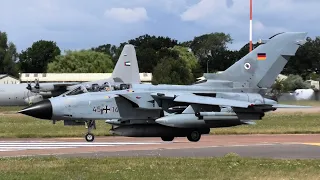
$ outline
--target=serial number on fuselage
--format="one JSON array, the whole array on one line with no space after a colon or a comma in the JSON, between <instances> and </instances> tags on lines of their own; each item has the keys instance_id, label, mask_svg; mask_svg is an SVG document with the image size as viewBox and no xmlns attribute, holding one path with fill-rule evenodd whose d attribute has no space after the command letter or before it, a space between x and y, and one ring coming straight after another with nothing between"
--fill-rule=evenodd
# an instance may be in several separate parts
<instances>
[{"instance_id":1,"label":"serial number on fuselage","mask_svg":"<svg viewBox=\"0 0 320 180\"><path fill-rule=\"evenodd\" d=\"M111 107L107 105L105 106L99 106L93 107L93 111L101 114L106 114L116 112L118 112L118 107Z\"/></svg>"}]
</instances>

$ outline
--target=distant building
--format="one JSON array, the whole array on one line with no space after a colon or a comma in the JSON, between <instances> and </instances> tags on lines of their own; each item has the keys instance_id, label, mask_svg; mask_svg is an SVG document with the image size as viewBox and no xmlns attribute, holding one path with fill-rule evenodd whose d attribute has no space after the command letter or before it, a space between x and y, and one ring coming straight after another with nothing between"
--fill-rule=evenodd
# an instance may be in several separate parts
<instances>
[{"instance_id":1,"label":"distant building","mask_svg":"<svg viewBox=\"0 0 320 180\"><path fill-rule=\"evenodd\" d=\"M18 79L7 74L0 74L0 84L18 84L20 83L19 79Z\"/></svg>"},{"instance_id":2,"label":"distant building","mask_svg":"<svg viewBox=\"0 0 320 180\"><path fill-rule=\"evenodd\" d=\"M29 82L33 82L37 79L40 83L43 82L83 82L94 81L104 79L111 77L112 73L21 73L20 76L20 82L23 83ZM144 83L150 83L152 80L152 73L140 73L140 78L143 84Z\"/></svg>"}]
</instances>

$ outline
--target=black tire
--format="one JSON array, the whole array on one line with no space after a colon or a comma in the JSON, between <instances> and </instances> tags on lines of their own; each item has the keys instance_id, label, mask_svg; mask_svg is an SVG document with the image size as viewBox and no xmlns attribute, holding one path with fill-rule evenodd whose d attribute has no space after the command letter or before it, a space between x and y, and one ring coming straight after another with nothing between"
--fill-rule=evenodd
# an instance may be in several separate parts
<instances>
[{"instance_id":1,"label":"black tire","mask_svg":"<svg viewBox=\"0 0 320 180\"><path fill-rule=\"evenodd\" d=\"M94 140L94 135L91 133L87 133L85 136L86 141L89 142L93 142Z\"/></svg>"},{"instance_id":2,"label":"black tire","mask_svg":"<svg viewBox=\"0 0 320 180\"><path fill-rule=\"evenodd\" d=\"M198 142L199 141L201 137L201 133L198 131L192 131L187 137L188 140L192 142Z\"/></svg>"},{"instance_id":3,"label":"black tire","mask_svg":"<svg viewBox=\"0 0 320 180\"><path fill-rule=\"evenodd\" d=\"M173 141L174 137L167 136L169 137L162 137L160 138L164 141Z\"/></svg>"}]
</instances>

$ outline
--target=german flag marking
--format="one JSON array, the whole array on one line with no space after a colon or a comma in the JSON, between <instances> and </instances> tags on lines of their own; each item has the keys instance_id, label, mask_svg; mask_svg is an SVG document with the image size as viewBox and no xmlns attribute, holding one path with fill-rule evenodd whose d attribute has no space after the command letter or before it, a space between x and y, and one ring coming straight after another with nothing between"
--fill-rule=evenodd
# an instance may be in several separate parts
<instances>
[{"instance_id":1,"label":"german flag marking","mask_svg":"<svg viewBox=\"0 0 320 180\"><path fill-rule=\"evenodd\" d=\"M257 60L266 60L266 53L258 53L257 56Z\"/></svg>"}]
</instances>

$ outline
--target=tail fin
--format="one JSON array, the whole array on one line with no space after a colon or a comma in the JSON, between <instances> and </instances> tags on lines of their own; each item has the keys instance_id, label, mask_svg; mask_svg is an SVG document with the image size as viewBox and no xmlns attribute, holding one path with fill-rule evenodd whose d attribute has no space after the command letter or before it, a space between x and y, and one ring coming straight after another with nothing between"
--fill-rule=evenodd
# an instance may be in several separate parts
<instances>
[{"instance_id":1,"label":"tail fin","mask_svg":"<svg viewBox=\"0 0 320 180\"><path fill-rule=\"evenodd\" d=\"M139 69L137 60L136 53L134 46L130 44L126 44L123 49L119 58L116 64L111 77L114 79L120 79L125 83L138 83L142 82L140 80Z\"/></svg>"},{"instance_id":2,"label":"tail fin","mask_svg":"<svg viewBox=\"0 0 320 180\"><path fill-rule=\"evenodd\" d=\"M265 44L262 44L253 50L234 64L224 71L220 73L216 74L206 74L203 76L207 79L225 80L229 81L240 82L241 86L245 87L260 88L270 88L287 63L291 56L294 56L299 47L306 42L305 40L307 33L303 32L286 32L277 34L265 41Z\"/></svg>"}]
</instances>

